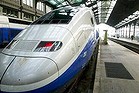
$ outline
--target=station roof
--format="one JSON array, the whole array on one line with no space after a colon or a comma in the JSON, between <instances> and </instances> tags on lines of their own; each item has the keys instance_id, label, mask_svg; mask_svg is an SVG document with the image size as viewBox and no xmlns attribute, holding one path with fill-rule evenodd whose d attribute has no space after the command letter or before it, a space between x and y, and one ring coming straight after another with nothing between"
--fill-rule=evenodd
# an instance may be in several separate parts
<instances>
[{"instance_id":1,"label":"station roof","mask_svg":"<svg viewBox=\"0 0 139 93\"><path fill-rule=\"evenodd\" d=\"M84 4L88 6L88 7L93 7L93 11L95 13L95 17L98 23L105 23L114 27L114 26L127 17L137 10L139 10L139 0L38 0L36 1L40 1L53 8L54 9L62 6L71 5L77 5ZM113 6L112 2L115 2ZM98 7L94 7L92 6L96 6ZM89 3L88 5L86 4ZM99 4L100 3L102 4ZM112 11L109 11L110 10Z\"/></svg>"},{"instance_id":2,"label":"station roof","mask_svg":"<svg viewBox=\"0 0 139 93\"><path fill-rule=\"evenodd\" d=\"M80 4L85 2L87 0L43 0L41 1L47 4L47 5L55 9L56 8L67 5L80 5Z\"/></svg>"},{"instance_id":3,"label":"station roof","mask_svg":"<svg viewBox=\"0 0 139 93\"><path fill-rule=\"evenodd\" d=\"M107 24L113 26L113 27L121 21L128 17L128 16L133 14L135 11L139 10L139 0L117 0L116 4L107 22Z\"/></svg>"}]
</instances>

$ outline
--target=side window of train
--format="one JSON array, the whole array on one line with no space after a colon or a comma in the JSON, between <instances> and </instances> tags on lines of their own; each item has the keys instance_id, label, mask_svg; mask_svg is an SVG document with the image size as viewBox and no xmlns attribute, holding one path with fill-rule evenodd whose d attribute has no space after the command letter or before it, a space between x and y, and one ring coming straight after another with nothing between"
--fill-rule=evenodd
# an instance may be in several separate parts
<instances>
[{"instance_id":1,"label":"side window of train","mask_svg":"<svg viewBox=\"0 0 139 93\"><path fill-rule=\"evenodd\" d=\"M93 19L92 17L91 20L92 24L94 24Z\"/></svg>"},{"instance_id":2,"label":"side window of train","mask_svg":"<svg viewBox=\"0 0 139 93\"><path fill-rule=\"evenodd\" d=\"M86 38L85 37L85 33L83 31L78 38L77 40L78 48L82 47L82 46L85 42Z\"/></svg>"}]
</instances>

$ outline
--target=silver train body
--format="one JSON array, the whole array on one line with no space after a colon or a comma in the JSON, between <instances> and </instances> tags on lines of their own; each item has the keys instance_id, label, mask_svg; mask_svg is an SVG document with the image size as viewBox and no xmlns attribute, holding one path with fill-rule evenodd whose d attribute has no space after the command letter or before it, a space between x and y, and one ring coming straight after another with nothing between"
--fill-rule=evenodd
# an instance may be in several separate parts
<instances>
[{"instance_id":1,"label":"silver train body","mask_svg":"<svg viewBox=\"0 0 139 93\"><path fill-rule=\"evenodd\" d=\"M4 49L0 55L0 88L1 92L7 93L12 92L18 93L22 92L25 93L50 93L55 90L56 90L63 86L77 75L86 65L91 57L98 40L98 33L95 29L95 23L94 16L91 9L84 7L85 8L75 7L65 7L50 12L31 24L30 26L25 29L15 37L13 41Z\"/></svg>"}]
</instances>

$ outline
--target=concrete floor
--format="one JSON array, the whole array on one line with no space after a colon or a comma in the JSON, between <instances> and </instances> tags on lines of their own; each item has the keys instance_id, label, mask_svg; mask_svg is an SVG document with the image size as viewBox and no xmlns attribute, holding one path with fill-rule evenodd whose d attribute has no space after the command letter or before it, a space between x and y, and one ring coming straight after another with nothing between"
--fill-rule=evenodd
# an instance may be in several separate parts
<instances>
[{"instance_id":1,"label":"concrete floor","mask_svg":"<svg viewBox=\"0 0 139 93\"><path fill-rule=\"evenodd\" d=\"M96 71L95 82L94 89L93 93L139 93L139 54L135 53L128 49L109 40L108 43L108 45L100 45L100 49L98 59ZM133 80L127 79L115 78L111 78L106 75L105 62L116 63L120 63L124 65L124 66L127 70L132 76L135 79Z\"/></svg>"}]
</instances>

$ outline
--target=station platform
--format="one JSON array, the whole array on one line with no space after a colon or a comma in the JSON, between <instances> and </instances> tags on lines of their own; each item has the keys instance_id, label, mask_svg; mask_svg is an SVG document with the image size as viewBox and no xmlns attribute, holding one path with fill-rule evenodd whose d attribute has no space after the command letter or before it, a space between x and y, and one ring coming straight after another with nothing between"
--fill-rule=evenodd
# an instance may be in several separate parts
<instances>
[{"instance_id":1,"label":"station platform","mask_svg":"<svg viewBox=\"0 0 139 93\"><path fill-rule=\"evenodd\" d=\"M120 38L122 37L118 38L114 38L114 37L112 38L124 41L135 44L138 44L139 46L139 42L138 41L134 39L134 40L129 39L131 38Z\"/></svg>"},{"instance_id":2,"label":"station platform","mask_svg":"<svg viewBox=\"0 0 139 93\"><path fill-rule=\"evenodd\" d=\"M99 52L97 65L96 69L96 73L94 87L93 93L139 93L139 54L136 53L116 43L112 41L108 40L108 45L106 45L100 44L100 47Z\"/></svg>"}]
</instances>

